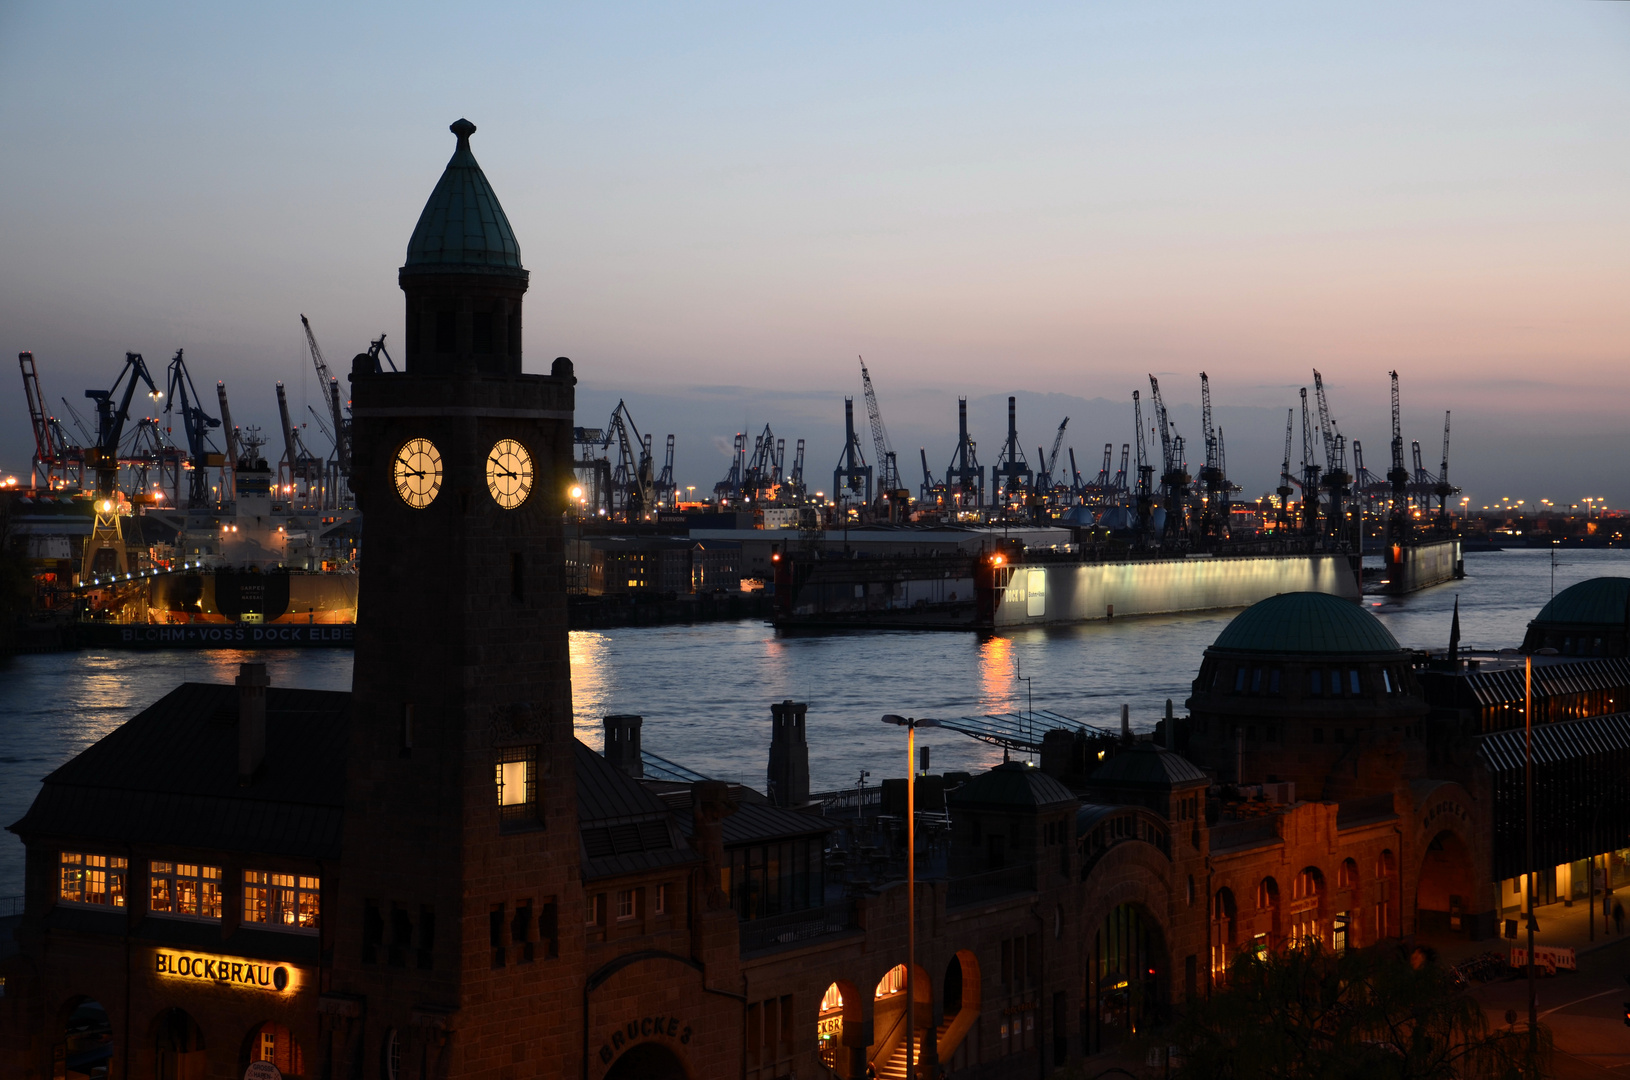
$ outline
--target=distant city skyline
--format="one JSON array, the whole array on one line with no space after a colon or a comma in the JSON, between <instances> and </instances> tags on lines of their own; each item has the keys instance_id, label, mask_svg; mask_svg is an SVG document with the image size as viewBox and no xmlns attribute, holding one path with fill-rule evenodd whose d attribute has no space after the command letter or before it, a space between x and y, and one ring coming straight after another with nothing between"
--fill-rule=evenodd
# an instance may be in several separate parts
<instances>
[{"instance_id":1,"label":"distant city skyline","mask_svg":"<svg viewBox=\"0 0 1630 1080\"><path fill-rule=\"evenodd\" d=\"M83 390L110 384L128 348L157 368L183 347L199 382L226 380L237 421L275 429L274 379L287 381L296 412L315 400L298 315L306 313L337 370L381 332L400 343L403 303L395 278L412 225L454 144L446 125L464 115L479 125L472 145L516 229L530 276L527 368L566 354L578 365L581 425L597 426L622 395L655 435L678 434L681 483L709 491L728 461L716 444L769 422L788 440L809 439L806 470L828 479L841 446L842 396L860 396L856 354L868 357L905 476L917 487L920 445L938 475L955 440L955 400L1021 395L1021 439L1046 446L1067 408L1080 471L1095 475L1104 443L1131 439L1130 394L1156 372L1197 456L1197 372L1208 370L1228 438L1230 472L1252 498L1275 484L1285 413L1318 366L1344 433L1363 442L1371 471L1387 467L1387 370L1402 373L1405 432L1436 470L1444 409L1455 413L1450 475L1473 501L1630 499L1620 463L1630 451L1630 204L1630 5L1127 5L1025 8L709 8L284 6L254 10L20 4L0 10L0 53L14 89L1 100L0 316L8 351L35 350L47 393L88 415ZM0 473L25 474L32 447L15 368L0 429ZM982 459L994 463L1004 416L975 415Z\"/></svg>"}]
</instances>

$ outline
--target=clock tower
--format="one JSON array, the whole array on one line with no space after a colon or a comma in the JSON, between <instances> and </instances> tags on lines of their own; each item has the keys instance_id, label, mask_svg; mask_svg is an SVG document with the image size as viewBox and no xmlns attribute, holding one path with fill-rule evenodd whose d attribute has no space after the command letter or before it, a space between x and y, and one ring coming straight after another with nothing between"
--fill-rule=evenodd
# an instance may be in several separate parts
<instances>
[{"instance_id":1,"label":"clock tower","mask_svg":"<svg viewBox=\"0 0 1630 1080\"><path fill-rule=\"evenodd\" d=\"M405 371L377 374L364 356L353 365L353 488L365 517L343 849L345 868L333 912L332 978L323 1002L337 1051L360 1076L400 1078L555 1074L581 1021L574 981L558 975L581 964L581 936L558 932L582 924L561 518L571 469L574 380L570 360L556 359L548 375L522 373L522 299L529 281L513 231L469 144L476 126L462 119L451 125L457 145L412 234L398 280L407 300Z\"/></svg>"}]
</instances>

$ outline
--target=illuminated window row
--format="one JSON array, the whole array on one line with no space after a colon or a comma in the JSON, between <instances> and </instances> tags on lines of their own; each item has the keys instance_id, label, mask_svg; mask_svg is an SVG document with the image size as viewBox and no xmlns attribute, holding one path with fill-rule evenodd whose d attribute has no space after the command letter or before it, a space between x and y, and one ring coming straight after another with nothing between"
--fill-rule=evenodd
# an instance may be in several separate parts
<instances>
[{"instance_id":1,"label":"illuminated window row","mask_svg":"<svg viewBox=\"0 0 1630 1080\"><path fill-rule=\"evenodd\" d=\"M244 870L241 922L297 932L316 932L320 925L320 878L311 876L255 870ZM223 917L223 868L199 864L154 860L149 862L148 912L160 916L218 921ZM59 902L75 905L119 909L127 907L128 860L123 857L80 852L61 852Z\"/></svg>"}]
</instances>

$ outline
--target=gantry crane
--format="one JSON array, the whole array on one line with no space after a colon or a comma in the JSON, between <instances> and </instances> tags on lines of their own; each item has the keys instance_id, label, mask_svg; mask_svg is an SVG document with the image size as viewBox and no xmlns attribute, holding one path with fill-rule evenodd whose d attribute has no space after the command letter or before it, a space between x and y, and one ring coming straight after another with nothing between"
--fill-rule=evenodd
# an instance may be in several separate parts
<instances>
[{"instance_id":1,"label":"gantry crane","mask_svg":"<svg viewBox=\"0 0 1630 1080\"><path fill-rule=\"evenodd\" d=\"M1225 456L1220 428L1214 428L1209 380L1207 372L1201 372L1202 418L1202 431L1205 443L1206 462L1201 475L1205 499L1201 528L1202 534L1212 537L1224 537L1228 532L1230 495L1233 489L1226 477Z\"/></svg>"},{"instance_id":2,"label":"gantry crane","mask_svg":"<svg viewBox=\"0 0 1630 1080\"><path fill-rule=\"evenodd\" d=\"M1436 524L1440 530L1447 531L1449 527L1449 520L1447 510L1447 499L1461 489L1450 484L1448 462L1450 439L1450 412L1446 410L1445 415L1440 472L1433 492L1438 496L1439 502Z\"/></svg>"},{"instance_id":3,"label":"gantry crane","mask_svg":"<svg viewBox=\"0 0 1630 1080\"><path fill-rule=\"evenodd\" d=\"M950 464L946 472L946 485L948 497L954 492L960 508L981 507L985 504L985 480L982 466L978 463L976 443L969 437L967 419L967 398L959 398L959 439Z\"/></svg>"},{"instance_id":4,"label":"gantry crane","mask_svg":"<svg viewBox=\"0 0 1630 1080\"><path fill-rule=\"evenodd\" d=\"M349 477L351 450L351 431L349 419L344 415L338 381L331 373L316 340L308 319L302 313L300 317L321 390L330 407L331 420L335 434L336 455L342 477ZM378 371L378 356L384 352L384 336L383 333L369 353Z\"/></svg>"},{"instance_id":5,"label":"gantry crane","mask_svg":"<svg viewBox=\"0 0 1630 1080\"><path fill-rule=\"evenodd\" d=\"M1187 507L1191 477L1187 471L1182 436L1177 434L1162 399L1157 378L1150 373L1151 397L1155 412L1155 421L1160 429L1163 473L1161 479L1163 492L1162 507L1165 512L1164 536L1185 538L1188 533Z\"/></svg>"},{"instance_id":6,"label":"gantry crane","mask_svg":"<svg viewBox=\"0 0 1630 1080\"><path fill-rule=\"evenodd\" d=\"M1352 477L1346 470L1345 455L1345 440L1332 420L1321 376L1316 368L1313 373L1321 430L1326 452L1325 468L1323 483L1329 502L1326 513L1330 536L1339 543L1346 544L1344 503L1350 489Z\"/></svg>"},{"instance_id":7,"label":"gantry crane","mask_svg":"<svg viewBox=\"0 0 1630 1080\"><path fill-rule=\"evenodd\" d=\"M865 505L871 505L873 492L873 467L866 462L854 424L852 398L845 398L845 414L846 442L838 465L833 472L834 502L839 504L840 512L847 512L842 505L846 496L852 500L855 495L863 495Z\"/></svg>"},{"instance_id":8,"label":"gantry crane","mask_svg":"<svg viewBox=\"0 0 1630 1080\"><path fill-rule=\"evenodd\" d=\"M1016 490L1026 493L1034 488L1035 477L1020 447L1016 429L1016 397L1008 396L1008 429L1006 441L996 464L991 467L992 499L994 504L1004 509Z\"/></svg>"},{"instance_id":9,"label":"gantry crane","mask_svg":"<svg viewBox=\"0 0 1630 1080\"><path fill-rule=\"evenodd\" d=\"M1148 462L1144 438L1144 428L1141 415L1140 392L1135 389L1132 394L1134 408L1136 482L1136 501L1139 537L1144 541L1148 541L1152 514L1153 480L1154 467Z\"/></svg>"}]
</instances>

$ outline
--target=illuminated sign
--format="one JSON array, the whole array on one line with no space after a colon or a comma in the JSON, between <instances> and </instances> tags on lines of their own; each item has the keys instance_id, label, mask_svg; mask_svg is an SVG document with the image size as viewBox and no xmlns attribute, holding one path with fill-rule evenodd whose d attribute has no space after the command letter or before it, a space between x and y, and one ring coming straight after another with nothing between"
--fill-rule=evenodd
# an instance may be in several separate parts
<instances>
[{"instance_id":1,"label":"illuminated sign","mask_svg":"<svg viewBox=\"0 0 1630 1080\"><path fill-rule=\"evenodd\" d=\"M163 977L242 987L276 993L287 993L296 990L298 985L298 970L286 964L259 962L230 956L204 955L158 950L155 954L155 973Z\"/></svg>"}]
</instances>

